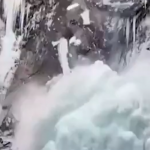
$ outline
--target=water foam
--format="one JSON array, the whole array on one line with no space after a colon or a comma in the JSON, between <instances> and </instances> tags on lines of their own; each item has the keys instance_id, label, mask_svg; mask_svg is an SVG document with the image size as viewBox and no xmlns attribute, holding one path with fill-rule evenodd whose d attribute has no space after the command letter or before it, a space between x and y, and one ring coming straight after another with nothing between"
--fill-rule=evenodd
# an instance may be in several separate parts
<instances>
[{"instance_id":1,"label":"water foam","mask_svg":"<svg viewBox=\"0 0 150 150\"><path fill-rule=\"evenodd\" d=\"M150 103L149 99L150 79L150 71L148 65L150 54L148 51L141 54L134 67L120 75L119 75L101 62L99 60L93 64L88 66L76 67L70 74L59 76L52 82L47 94L40 94L39 89L32 86L32 90L34 90L35 94L30 90L28 96L22 96L23 101L19 104L20 112L20 122L16 130L16 135L15 142L20 150L32 149L53 150L87 150L91 149L98 150L121 150L119 149L128 150L139 150L148 147L149 143L150 127L149 129L150 117L150 113L149 109ZM23 135L24 139L21 139Z\"/></svg>"}]
</instances>

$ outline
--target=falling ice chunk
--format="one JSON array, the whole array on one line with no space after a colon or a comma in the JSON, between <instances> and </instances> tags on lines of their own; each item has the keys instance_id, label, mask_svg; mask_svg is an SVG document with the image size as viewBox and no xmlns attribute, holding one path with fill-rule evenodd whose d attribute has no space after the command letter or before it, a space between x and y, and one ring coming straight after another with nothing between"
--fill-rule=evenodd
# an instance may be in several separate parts
<instances>
[{"instance_id":1,"label":"falling ice chunk","mask_svg":"<svg viewBox=\"0 0 150 150\"><path fill-rule=\"evenodd\" d=\"M76 38L74 35L69 41L69 44L75 44L73 45L77 46L81 44L81 40Z\"/></svg>"},{"instance_id":2,"label":"falling ice chunk","mask_svg":"<svg viewBox=\"0 0 150 150\"><path fill-rule=\"evenodd\" d=\"M76 38L75 46L77 46L81 44L81 40L77 39Z\"/></svg>"},{"instance_id":3,"label":"falling ice chunk","mask_svg":"<svg viewBox=\"0 0 150 150\"><path fill-rule=\"evenodd\" d=\"M51 42L54 47L58 45L60 41L53 41Z\"/></svg>"},{"instance_id":4,"label":"falling ice chunk","mask_svg":"<svg viewBox=\"0 0 150 150\"><path fill-rule=\"evenodd\" d=\"M90 12L87 8L81 15L81 16L83 20L83 24L85 25L89 25L90 23Z\"/></svg>"},{"instance_id":5,"label":"falling ice chunk","mask_svg":"<svg viewBox=\"0 0 150 150\"><path fill-rule=\"evenodd\" d=\"M79 6L79 4L78 3L74 3L74 4L69 5L67 8L68 11L75 8Z\"/></svg>"},{"instance_id":6,"label":"falling ice chunk","mask_svg":"<svg viewBox=\"0 0 150 150\"><path fill-rule=\"evenodd\" d=\"M76 37L74 36L69 40L69 44L72 44L76 41Z\"/></svg>"}]
</instances>

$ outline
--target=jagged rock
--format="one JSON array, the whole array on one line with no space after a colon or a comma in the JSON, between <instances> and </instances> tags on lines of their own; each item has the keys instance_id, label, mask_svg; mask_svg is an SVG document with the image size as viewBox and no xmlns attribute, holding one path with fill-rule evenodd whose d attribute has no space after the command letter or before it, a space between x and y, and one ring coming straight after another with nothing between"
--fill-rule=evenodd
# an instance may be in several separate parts
<instances>
[{"instance_id":1,"label":"jagged rock","mask_svg":"<svg viewBox=\"0 0 150 150\"><path fill-rule=\"evenodd\" d=\"M22 54L20 64L15 77L13 86L10 88L12 89L16 87L30 78L36 74L41 75L48 76L52 76L61 72L61 68L58 59L58 55L56 47L53 48L52 41L57 41L62 35L69 40L74 35L82 41L80 46L70 46L70 51L76 51L76 58L80 55L88 57L94 61L98 59L104 59L104 61L110 65L113 69L118 70L118 65L117 67L112 65L112 59L117 61L115 62L119 64L122 57L126 57L128 51L133 48L133 35L130 31L129 38L129 43L127 46L126 39L126 19L122 18L122 13L116 13L111 16L108 8L103 8L92 3L96 1L90 1L84 0L80 1L76 0L66 0L65 2L62 0L55 0L51 1L47 0L26 0L26 7L30 4L30 9L28 17L28 21L25 16L24 29L24 38L22 50ZM90 25L83 25L83 20L80 15L84 10L85 8L90 9L90 18L92 22ZM76 9L71 11L66 11L67 7L73 2L80 2L80 7ZM137 36L140 37L138 42L142 43L145 37L144 32L140 31ZM135 4L132 8L136 9L141 7L143 13L143 8L139 4ZM19 20L17 20L16 27L18 34L20 34L18 26L19 26ZM125 8L126 12L131 11L130 7L129 9ZM131 29L133 25L133 20L131 18ZM143 14L144 16L146 11L145 10ZM3 12L1 7L0 11ZM71 61L75 61L77 60L69 60ZM69 65L73 67L73 64ZM133 11L134 13L137 11ZM136 26L140 24L138 23Z\"/></svg>"},{"instance_id":2,"label":"jagged rock","mask_svg":"<svg viewBox=\"0 0 150 150\"><path fill-rule=\"evenodd\" d=\"M117 13L115 11L115 7L113 11L115 15L111 15L108 9L98 7L89 1L85 0L80 1L80 8L76 9L72 11L67 11L66 8L73 2L78 2L77 0L71 1L73 0L60 1L56 0L55 3L53 0L53 10L51 9L52 5L45 0L43 3L37 2L41 5L35 9L32 13L34 12L40 13L40 20L33 23L37 24L35 29L30 32L28 31L31 38L28 37L27 43L25 45L25 49L30 49L36 46L37 52L42 46L41 51L44 53L50 52L50 58L53 57L57 61L57 52L53 46L52 47L51 41L55 41L59 39L61 35L69 39L71 36L75 35L81 38L82 44L77 48L76 46L77 51L77 55L83 55L87 57L93 57L93 59L101 59L99 52L104 56L106 62L111 66L112 59L116 59L117 63L120 63L121 58L123 57L125 58L129 49L132 49L133 39L133 35L130 31L129 38L129 44L127 44L126 39L126 28L127 21L125 17L130 18L129 22L131 23L130 30L131 31L133 27L133 18L134 14L138 13L139 8L143 15L142 19L146 11L143 12L142 6L144 5L136 1L136 3L130 6L129 3L124 9L119 9ZM90 18L92 22L90 26L83 25L83 21L80 15L84 10L86 8L90 9ZM50 26L52 12L55 13L52 20L52 24ZM136 29L137 29L140 23L137 18ZM118 66L112 69L118 70ZM57 73L62 69L60 68L56 71ZM72 23L73 20L77 21L77 23ZM54 62L57 64L57 68L59 67L59 63ZM43 10L41 15L40 11L37 10ZM126 14L125 12L127 12L126 16L121 16ZM116 58L116 52L118 54L117 58ZM129 1L122 1L125 2L131 2ZM45 3L48 5L45 7ZM39 39L43 39L39 42ZM124 49L121 51L118 49ZM110 2L115 2L114 0ZM44 55L41 56L44 58ZM32 20L33 18L29 19Z\"/></svg>"},{"instance_id":3,"label":"jagged rock","mask_svg":"<svg viewBox=\"0 0 150 150\"><path fill-rule=\"evenodd\" d=\"M46 76L52 76L61 73L61 68L59 63L58 58L57 48L52 46L52 41L57 41L62 35L69 40L73 35L77 36L82 42L82 44L78 46L70 46L70 51L76 51L75 59L69 58L70 63L75 61L78 59L78 55L86 56L87 57L94 61L98 59L102 59L111 66L114 70L118 70L119 66L115 65L119 64L122 57L126 58L127 52L133 48L133 35L130 31L129 39L129 43L127 46L126 39L126 19L122 18L122 10L116 13L114 10L109 13L108 7L100 7L94 3L98 1L80 0L82 1L74 0L65 0L67 1L59 0L26 0L26 7L30 6L30 10L28 16L26 20L27 14L25 15L24 26L24 39L23 43L21 61L14 80L14 83L11 89L12 89L36 74ZM83 25L83 20L80 15L84 10L86 8L90 10L90 18L92 22L90 25ZM143 18L148 12L143 10L142 4L136 1L135 5L130 7L135 9L134 11L126 6L126 12L131 11L136 13L139 7L143 13ZM66 11L67 7L73 2L77 2L80 3L80 7L76 9L71 11ZM145 37L144 32L140 30L137 34L136 39L140 43L144 42ZM17 20L16 26L16 30L19 35L20 33L19 28L19 20ZM0 7L1 17L4 22L2 4ZM114 67L112 64L112 59L116 61ZM131 18L131 29L133 25L133 19ZM116 0L114 0L110 2L119 2ZM137 26L140 24L139 22L135 25ZM73 67L73 63L69 65ZM110 15L114 13L116 15ZM130 2L128 1L123 1L124 2Z\"/></svg>"},{"instance_id":4,"label":"jagged rock","mask_svg":"<svg viewBox=\"0 0 150 150\"><path fill-rule=\"evenodd\" d=\"M116 53L118 53L119 57L125 57L127 48L129 49L126 44L125 32L126 28L126 20L123 20L116 12L115 16L110 16L108 9L102 9L92 3L96 1L91 2L87 0L77 1L79 0L66 0L65 2L62 0L51 0L53 1L45 0L26 0L26 6L31 5L29 13L28 20L25 19L24 30L25 35L24 40L22 58L21 64L18 69L17 74L16 80L20 79L23 80L26 78L31 76L38 71L40 73L44 73L48 75L52 76L61 72L60 64L58 62L56 46L54 48L51 42L58 40L62 35L69 39L71 36L75 35L82 39L82 44L77 48L77 55L83 55L87 57L91 57L94 59L100 59L99 52L104 56L106 62L110 65L108 59L116 57ZM86 8L90 9L90 18L93 23L88 26L83 26L83 21L80 15L84 10L82 10ZM76 9L73 11L67 11L66 8L73 2L80 2L80 8ZM132 47L132 34L130 34L130 43L129 47L133 48ZM72 20L75 20L79 23L76 25L71 23ZM33 56L31 60L27 58L28 54ZM18 19L16 26L16 27L20 24ZM123 49L121 52L115 49ZM128 2L127 0L122 2ZM121 27L119 26L121 23Z\"/></svg>"}]
</instances>

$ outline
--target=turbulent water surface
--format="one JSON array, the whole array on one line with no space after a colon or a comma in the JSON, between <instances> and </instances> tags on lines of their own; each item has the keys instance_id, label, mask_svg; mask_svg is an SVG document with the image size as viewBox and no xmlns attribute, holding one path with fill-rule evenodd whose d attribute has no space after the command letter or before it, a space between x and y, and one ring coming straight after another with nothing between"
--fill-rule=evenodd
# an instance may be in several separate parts
<instances>
[{"instance_id":1,"label":"turbulent water surface","mask_svg":"<svg viewBox=\"0 0 150 150\"><path fill-rule=\"evenodd\" d=\"M22 150L29 149L58 150L121 150L119 149L128 150L140 150L144 149L148 150L150 145L150 138L149 140L150 130L149 126L150 120L150 103L149 98L150 78L149 61L150 53L147 51L143 51L134 65L127 71L119 75L101 62L98 61L91 65L77 67L69 74L57 77L47 84L48 92L47 92L42 88L38 88L33 83L30 87L28 94L20 96L23 101L19 104L19 118L20 122L17 128L16 133L15 144Z\"/></svg>"}]
</instances>

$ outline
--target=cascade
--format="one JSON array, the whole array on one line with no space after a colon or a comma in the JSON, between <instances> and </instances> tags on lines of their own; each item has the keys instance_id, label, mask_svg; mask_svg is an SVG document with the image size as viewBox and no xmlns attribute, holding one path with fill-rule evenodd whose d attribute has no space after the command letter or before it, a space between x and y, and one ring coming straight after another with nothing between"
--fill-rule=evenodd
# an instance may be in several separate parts
<instances>
[{"instance_id":1,"label":"cascade","mask_svg":"<svg viewBox=\"0 0 150 150\"><path fill-rule=\"evenodd\" d=\"M0 81L2 89L2 94L5 95L12 82L14 75L15 72L17 68L17 64L19 61L21 52L19 48L19 45L21 41L22 37L23 36L16 37L14 30L15 22L17 15L21 9L21 29L21 31L23 27L24 9L25 5L23 1L24 0L14 0L8 1L10 0L4 0L4 9L6 20L6 25L5 36L3 37L2 44L2 48L0 56L0 64L1 68L0 75ZM5 68L4 66L5 63Z\"/></svg>"},{"instance_id":2,"label":"cascade","mask_svg":"<svg viewBox=\"0 0 150 150\"><path fill-rule=\"evenodd\" d=\"M64 75L54 79L55 80L52 84L47 94L41 94L34 89L34 92L39 94L34 95L29 93L28 98L25 102L21 104L20 117L21 118L20 123L16 131L16 135L15 142L21 150L29 149L50 150L83 150L88 149L101 150L105 150L109 149L114 150L129 150L141 149L144 147L148 150L147 148L149 144L149 125L150 115L149 107L150 102L148 98L149 97L150 79L149 81L150 70L147 69L149 60L150 53L145 51L143 52L134 66L127 71L119 75L101 62L98 61L91 65L85 66L81 66L74 68L70 74ZM25 141L21 138L24 133ZM34 103L34 109L32 106Z\"/></svg>"},{"instance_id":3,"label":"cascade","mask_svg":"<svg viewBox=\"0 0 150 150\"><path fill-rule=\"evenodd\" d=\"M24 0L4 0L3 3L4 10L4 14L6 18L5 36L3 37L2 42L2 49L0 55L0 69L1 67L0 74L0 85L1 105L5 99L5 97L9 88L10 87L12 82L19 63L21 53L20 48L20 43L22 40L22 35L17 37L15 34L14 28L16 21L17 14L21 11L21 32L23 29L23 22L24 18L25 4ZM7 113L3 111L0 114L0 126Z\"/></svg>"}]
</instances>

